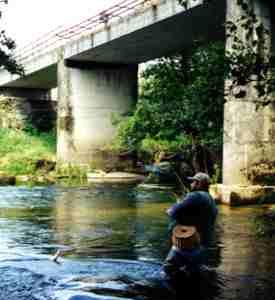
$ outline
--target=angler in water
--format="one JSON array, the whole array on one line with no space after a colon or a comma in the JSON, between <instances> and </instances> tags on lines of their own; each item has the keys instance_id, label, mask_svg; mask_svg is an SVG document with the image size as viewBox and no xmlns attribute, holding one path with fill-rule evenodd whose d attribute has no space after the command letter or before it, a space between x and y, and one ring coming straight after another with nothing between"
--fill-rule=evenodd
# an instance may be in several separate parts
<instances>
[{"instance_id":1,"label":"angler in water","mask_svg":"<svg viewBox=\"0 0 275 300\"><path fill-rule=\"evenodd\" d=\"M182 282L181 278L197 273L205 262L205 251L211 246L213 239L213 234L218 211L215 202L209 193L210 177L204 173L198 173L194 176L187 179L191 182L191 192L186 195L182 200L167 210L167 213L171 218L172 247L163 265L163 269L165 276L165 278L173 283Z\"/></svg>"}]
</instances>

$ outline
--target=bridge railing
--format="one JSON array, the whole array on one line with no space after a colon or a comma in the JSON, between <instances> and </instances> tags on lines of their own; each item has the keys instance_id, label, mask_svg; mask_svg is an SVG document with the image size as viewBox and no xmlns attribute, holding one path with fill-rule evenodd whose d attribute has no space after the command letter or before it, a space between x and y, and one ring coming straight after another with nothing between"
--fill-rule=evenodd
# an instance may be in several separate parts
<instances>
[{"instance_id":1,"label":"bridge railing","mask_svg":"<svg viewBox=\"0 0 275 300\"><path fill-rule=\"evenodd\" d=\"M105 26L110 24L114 21L118 19L126 17L128 15L130 15L139 9L147 5L154 6L158 4L158 0L124 0L120 2L99 13L76 24L69 27L60 26L27 45L22 48L19 48L15 53L15 58L19 63L23 64L32 59L46 53L59 47L73 40L85 35L90 34L97 31Z\"/></svg>"}]
</instances>

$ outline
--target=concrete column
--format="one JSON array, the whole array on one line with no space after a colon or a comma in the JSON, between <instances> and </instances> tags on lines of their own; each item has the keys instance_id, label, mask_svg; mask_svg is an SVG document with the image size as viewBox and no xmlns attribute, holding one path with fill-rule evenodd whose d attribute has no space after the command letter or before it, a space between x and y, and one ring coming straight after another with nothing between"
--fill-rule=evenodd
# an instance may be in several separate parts
<instances>
[{"instance_id":1,"label":"concrete column","mask_svg":"<svg viewBox=\"0 0 275 300\"><path fill-rule=\"evenodd\" d=\"M225 82L225 86L226 102L224 108L224 136L223 159L223 185L213 186L212 193L216 198L224 203L232 205L237 205L257 203L268 203L274 201L275 191L275 103L271 96L268 93L260 94L256 88L257 84L265 82L259 80L259 75L255 74L251 74L242 80L233 81L239 76ZM227 0L227 21L231 21L236 24L236 20L243 16L247 15L246 9L239 4L246 3L247 7L253 11L257 18L258 23L253 23L252 31L247 35L247 30L241 26L237 26L237 35L247 50L251 46L265 61L269 61L272 49L271 44L272 27L270 2L259 0ZM232 36L228 31L226 43L226 51L230 52L234 52L234 44ZM257 28L260 23L264 25L266 33L257 35ZM252 42L257 36L260 37L260 45Z\"/></svg>"},{"instance_id":2,"label":"concrete column","mask_svg":"<svg viewBox=\"0 0 275 300\"><path fill-rule=\"evenodd\" d=\"M66 63L61 59L58 66L58 135L57 158L59 164L89 164L96 160L96 152L109 144L115 136L116 130L111 120L112 114L126 114L136 104L137 94L137 65L123 65L117 66L105 64L96 64L68 62Z\"/></svg>"},{"instance_id":3,"label":"concrete column","mask_svg":"<svg viewBox=\"0 0 275 300\"><path fill-rule=\"evenodd\" d=\"M252 174L256 166L262 163L273 165L275 161L275 107L273 102L263 105L263 101L255 88L258 78L254 77L252 82L236 86L230 90L232 82L228 80L226 83L226 91L228 95L226 99L224 115L224 130L223 175L223 184L228 185L247 185L254 184ZM259 21L263 23L266 29L270 31L271 25L270 9L268 6L267 1L255 0L245 0L254 11ZM227 21L231 21L235 22L240 17L247 14L237 2L237 0L227 0ZM271 34L266 34L261 49L256 50L262 52L261 55L269 56L271 49ZM248 32L241 27L238 30L238 35L244 44L250 46L251 39L244 36ZM232 38L227 38L226 51L232 51Z\"/></svg>"}]
</instances>

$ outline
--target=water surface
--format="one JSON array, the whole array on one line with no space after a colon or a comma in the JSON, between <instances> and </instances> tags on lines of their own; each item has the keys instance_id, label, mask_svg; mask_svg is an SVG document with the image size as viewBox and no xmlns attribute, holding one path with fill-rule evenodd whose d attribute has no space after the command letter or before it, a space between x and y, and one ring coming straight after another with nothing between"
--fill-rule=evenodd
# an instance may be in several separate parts
<instances>
[{"instance_id":1,"label":"water surface","mask_svg":"<svg viewBox=\"0 0 275 300\"><path fill-rule=\"evenodd\" d=\"M129 288L124 282L111 278L126 277L138 281L158 276L161 263L165 257L169 248L167 227L168 221L165 211L173 202L171 195L159 192L137 191L133 187L104 186L76 188L46 187L0 187L0 300L19 299L66 299L75 294L95 295L87 291L87 285L98 287L99 283L90 283L93 278L110 278L105 285L121 290ZM254 217L268 208L256 206L237 208L219 206L219 215L216 233L216 243L211 251L210 266L220 280L217 289L219 293L211 298L224 299L275 299L275 264L274 251L275 243L273 237L256 237ZM59 264L55 264L50 259L58 248L66 251ZM112 299L106 295L104 299Z\"/></svg>"}]
</instances>

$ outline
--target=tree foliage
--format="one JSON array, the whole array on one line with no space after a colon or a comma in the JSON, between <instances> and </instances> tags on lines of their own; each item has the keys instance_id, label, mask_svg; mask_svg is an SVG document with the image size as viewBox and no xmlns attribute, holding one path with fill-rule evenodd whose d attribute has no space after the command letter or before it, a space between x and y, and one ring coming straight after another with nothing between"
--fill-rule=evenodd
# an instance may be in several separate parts
<instances>
[{"instance_id":1,"label":"tree foliage","mask_svg":"<svg viewBox=\"0 0 275 300\"><path fill-rule=\"evenodd\" d=\"M224 90L224 79L228 78L227 84L226 95L233 93L238 98L247 96L241 88L254 81L257 92L262 104L267 105L275 85L271 71L271 58L269 54L268 31L256 16L255 9L250 0L236 0L236 5L240 6L243 11L242 15L234 20L227 20L226 29L227 38L232 41L231 51L225 51L224 43L212 43L207 46L196 46L183 53L161 59L147 68L141 77L142 86L139 100L136 108L131 115L119 123L118 140L118 145L123 148L150 151L148 152L182 149L187 145L194 144L194 140L199 144L206 144L211 147L221 150L223 121L223 105L225 97ZM187 8L189 2L185 0L179 0L180 4ZM240 39L239 32L245 32L245 40ZM205 0L206 4L212 0Z\"/></svg>"},{"instance_id":2,"label":"tree foliage","mask_svg":"<svg viewBox=\"0 0 275 300\"><path fill-rule=\"evenodd\" d=\"M186 146L191 145L195 139L201 143L207 144L213 147L220 147L222 138L223 118L224 86L224 80L226 69L226 64L223 43L213 43L207 46L196 46L188 51L169 57L163 58L148 66L141 76L141 86L140 97L136 108L131 115L124 119L119 124L118 137L117 141L121 148L152 151L176 151L181 150Z\"/></svg>"},{"instance_id":3,"label":"tree foliage","mask_svg":"<svg viewBox=\"0 0 275 300\"><path fill-rule=\"evenodd\" d=\"M232 17L225 22L227 43L231 47L227 47L226 56L229 68L228 77L231 82L227 82L227 97L245 98L248 93L247 88L254 88L260 104L267 105L271 102L275 88L275 82L272 58L271 45L271 38L272 34L270 28L267 28L263 20L259 15L259 10L254 0L231 0L236 7L236 15L230 16ZM264 5L272 13L272 1L268 0L262 0L260 5ZM178 0L178 1L186 10L191 0ZM213 2L213 0L203 0L207 4Z\"/></svg>"},{"instance_id":4,"label":"tree foliage","mask_svg":"<svg viewBox=\"0 0 275 300\"><path fill-rule=\"evenodd\" d=\"M4 31L0 31L0 68L3 68L13 74L17 74L22 75L23 73L23 69L21 65L17 63L14 57L13 56L12 51L15 49L16 45L14 41L11 38L7 37Z\"/></svg>"},{"instance_id":5,"label":"tree foliage","mask_svg":"<svg viewBox=\"0 0 275 300\"><path fill-rule=\"evenodd\" d=\"M11 38L7 36L4 30L0 30L0 69L4 69L13 74L23 75L24 74L24 70L22 66L16 60L13 55L13 51L15 50L16 46L16 45L15 41ZM7 4L7 1L5 1L5 4ZM1 18L1 13L0 16Z\"/></svg>"}]
</instances>

